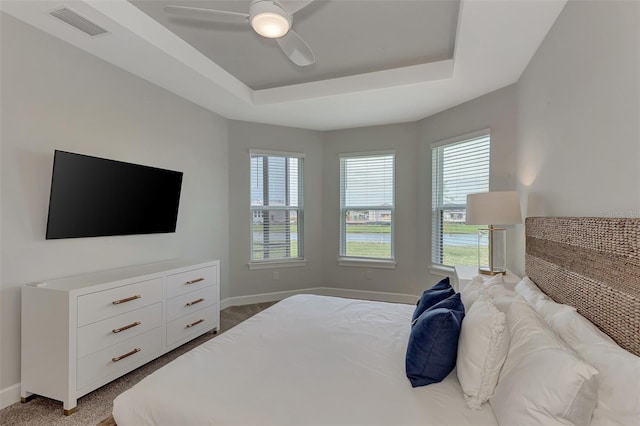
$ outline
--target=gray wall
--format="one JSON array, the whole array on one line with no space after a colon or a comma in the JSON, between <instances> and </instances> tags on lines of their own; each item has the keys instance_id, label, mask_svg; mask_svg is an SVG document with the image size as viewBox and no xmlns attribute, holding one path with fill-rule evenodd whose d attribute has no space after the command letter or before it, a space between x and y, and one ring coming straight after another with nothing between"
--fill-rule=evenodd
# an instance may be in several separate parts
<instances>
[{"instance_id":1,"label":"gray wall","mask_svg":"<svg viewBox=\"0 0 640 426\"><path fill-rule=\"evenodd\" d=\"M511 85L415 123L401 124L326 132L324 138L324 253L323 266L324 281L327 286L359 290L412 294L418 294L442 277L430 271L431 253L431 144L437 142L486 128L492 129L490 190L515 190L516 186L517 86ZM339 241L339 153L396 149L396 225L395 250L397 265L396 270L341 266L337 264ZM512 227L509 231L509 250L514 248L516 231ZM514 267L517 256L510 250L507 265ZM372 272L373 278L367 279L367 270Z\"/></svg>"},{"instance_id":2,"label":"gray wall","mask_svg":"<svg viewBox=\"0 0 640 426\"><path fill-rule=\"evenodd\" d=\"M237 121L229 121L229 197L228 201L229 217L229 248L231 281L233 286L229 293L223 293L222 298L230 296L234 297L293 290L314 287L322 285L322 217L323 211L322 152L323 148L321 132ZM249 149L299 152L304 153L304 255L307 261L306 266L272 269L248 270L248 264L250 257L250 170ZM274 272L278 272L279 278L274 280Z\"/></svg>"},{"instance_id":3,"label":"gray wall","mask_svg":"<svg viewBox=\"0 0 640 426\"><path fill-rule=\"evenodd\" d=\"M227 123L222 118L6 15L1 14L1 70L2 102L1 157L1 268L0 390L20 382L20 287L25 283L109 268L179 257L220 258L224 293L228 279L228 232ZM184 179L176 233L45 241L45 231L54 148L183 171Z\"/></svg>"},{"instance_id":4,"label":"gray wall","mask_svg":"<svg viewBox=\"0 0 640 426\"><path fill-rule=\"evenodd\" d=\"M440 277L430 274L431 164L429 144L484 128L492 128L491 176L490 181L492 190L514 190L516 186L516 86L512 85L418 122L324 132L295 129L233 121L229 125L229 158L230 264L232 288L227 296L242 296L324 286L344 289L409 294L418 294ZM249 257L249 235L246 228L249 221L249 169L248 152L250 148L305 152L305 253L308 263L306 267L259 270L249 270L247 265ZM339 248L339 153L375 151L396 150L396 214L395 241L396 269L341 266L337 263ZM509 253L509 266L515 261L515 254ZM278 281L272 278L276 269L281 277ZM509 234L512 240L515 233L511 228ZM367 279L367 271L371 271L372 277Z\"/></svg>"},{"instance_id":5,"label":"gray wall","mask_svg":"<svg viewBox=\"0 0 640 426\"><path fill-rule=\"evenodd\" d=\"M417 289L422 287L417 284L416 263L418 259L416 230L418 226L416 212L416 195L418 191L417 172L418 163L417 152L417 125L413 123L334 131L325 133L323 154L324 162L323 252L323 271L324 281L327 286L357 290L376 291L396 293L417 294ZM396 269L385 269L343 266L338 266L339 242L340 195L339 186L339 153L388 150L392 149L396 151L395 236L395 255L397 263ZM368 270L373 274L371 279L365 278Z\"/></svg>"},{"instance_id":6,"label":"gray wall","mask_svg":"<svg viewBox=\"0 0 640 426\"><path fill-rule=\"evenodd\" d=\"M419 175L420 189L417 193L418 203L418 217L423 219L417 229L418 237L417 251L420 255L418 272L420 277L427 277L426 284L434 282L438 278L429 272L431 253L431 144L437 142L487 128L491 128L490 181L490 191L516 190L516 141L517 137L516 118L517 111L516 86L511 85L420 121L418 125L420 143L419 150ZM508 229L508 250L507 263L510 268L514 267L517 256L512 251L517 230L512 227Z\"/></svg>"},{"instance_id":7,"label":"gray wall","mask_svg":"<svg viewBox=\"0 0 640 426\"><path fill-rule=\"evenodd\" d=\"M518 188L523 198L527 216L575 216L640 217L640 2L569 2L564 9L525 71L518 84ZM521 235L518 246L519 262L516 272L524 273L524 243Z\"/></svg>"},{"instance_id":8,"label":"gray wall","mask_svg":"<svg viewBox=\"0 0 640 426\"><path fill-rule=\"evenodd\" d=\"M19 382L19 287L26 282L173 257L221 258L222 298L323 286L370 291L416 294L439 278L430 271L430 233L431 143L485 128L492 128L491 190L521 190L526 215L640 216L640 81L639 51L640 5L636 2L569 2L517 85L509 86L415 123L326 132L310 131L226 120L2 14L2 65L1 230L0 390ZM176 234L44 241L52 156L55 148L186 171L178 227ZM398 264L396 270L372 269L372 279L366 279L367 268L337 266L339 225L339 153L396 149L396 255ZM249 255L249 154L249 148L305 152L305 267L250 271L247 266ZM522 227L517 225L510 233L516 244L508 264L518 274L524 273ZM273 280L273 271L279 271L280 280Z\"/></svg>"}]
</instances>

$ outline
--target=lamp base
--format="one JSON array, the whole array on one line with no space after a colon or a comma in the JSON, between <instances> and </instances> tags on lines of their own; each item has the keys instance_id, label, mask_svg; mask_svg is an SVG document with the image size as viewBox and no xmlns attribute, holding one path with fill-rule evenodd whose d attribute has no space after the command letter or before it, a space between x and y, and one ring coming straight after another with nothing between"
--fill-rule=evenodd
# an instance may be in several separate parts
<instances>
[{"instance_id":1,"label":"lamp base","mask_svg":"<svg viewBox=\"0 0 640 426\"><path fill-rule=\"evenodd\" d=\"M489 275L506 274L507 270L506 259L506 228L497 228L491 225L488 229L478 228L478 269L480 274Z\"/></svg>"},{"instance_id":2,"label":"lamp base","mask_svg":"<svg viewBox=\"0 0 640 426\"><path fill-rule=\"evenodd\" d=\"M478 271L480 274L487 275L491 275L491 276L500 274L505 275L506 275L507 271L505 270L491 270L487 268L479 268Z\"/></svg>"}]
</instances>

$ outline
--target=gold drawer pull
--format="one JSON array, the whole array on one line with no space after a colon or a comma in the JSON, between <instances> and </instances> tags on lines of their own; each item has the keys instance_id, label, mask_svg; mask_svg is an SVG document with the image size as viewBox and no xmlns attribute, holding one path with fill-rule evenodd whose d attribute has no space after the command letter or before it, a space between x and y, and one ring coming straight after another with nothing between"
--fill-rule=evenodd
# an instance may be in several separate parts
<instances>
[{"instance_id":1,"label":"gold drawer pull","mask_svg":"<svg viewBox=\"0 0 640 426\"><path fill-rule=\"evenodd\" d=\"M191 302L187 302L186 305L187 307L190 306L197 304L204 301L206 299L202 298L200 298Z\"/></svg>"},{"instance_id":2,"label":"gold drawer pull","mask_svg":"<svg viewBox=\"0 0 640 426\"><path fill-rule=\"evenodd\" d=\"M118 333L134 327L140 325L141 323L140 321L136 321L136 322L130 324L122 327L118 328L112 330L113 333Z\"/></svg>"},{"instance_id":3,"label":"gold drawer pull","mask_svg":"<svg viewBox=\"0 0 640 426\"><path fill-rule=\"evenodd\" d=\"M205 280L206 279L201 277L190 281L185 282L185 285L189 285L197 283Z\"/></svg>"},{"instance_id":4,"label":"gold drawer pull","mask_svg":"<svg viewBox=\"0 0 640 426\"><path fill-rule=\"evenodd\" d=\"M187 325L186 324L186 328L190 328L199 324L205 321L203 320L205 319L199 319L199 320Z\"/></svg>"},{"instance_id":5,"label":"gold drawer pull","mask_svg":"<svg viewBox=\"0 0 640 426\"><path fill-rule=\"evenodd\" d=\"M122 355L114 357L112 359L113 362L117 362L134 354L141 351L141 349L140 348L136 348L131 351Z\"/></svg>"},{"instance_id":6,"label":"gold drawer pull","mask_svg":"<svg viewBox=\"0 0 640 426\"><path fill-rule=\"evenodd\" d=\"M142 298L141 297L141 295L135 295L130 297L118 300L113 301L112 304L116 305L119 304L124 303L138 299Z\"/></svg>"}]
</instances>

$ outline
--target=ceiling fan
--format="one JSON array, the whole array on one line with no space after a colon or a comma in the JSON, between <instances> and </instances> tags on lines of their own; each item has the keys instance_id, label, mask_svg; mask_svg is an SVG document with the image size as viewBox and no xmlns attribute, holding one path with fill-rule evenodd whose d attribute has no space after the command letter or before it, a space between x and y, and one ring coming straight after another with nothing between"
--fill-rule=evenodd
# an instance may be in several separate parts
<instances>
[{"instance_id":1,"label":"ceiling fan","mask_svg":"<svg viewBox=\"0 0 640 426\"><path fill-rule=\"evenodd\" d=\"M165 6L164 11L169 14L190 18L211 20L219 22L249 24L255 32L264 37L275 39L282 50L295 65L302 67L315 63L315 56L309 46L296 32L291 29L294 14L315 0L252 0L248 14L220 10L182 6Z\"/></svg>"}]
</instances>

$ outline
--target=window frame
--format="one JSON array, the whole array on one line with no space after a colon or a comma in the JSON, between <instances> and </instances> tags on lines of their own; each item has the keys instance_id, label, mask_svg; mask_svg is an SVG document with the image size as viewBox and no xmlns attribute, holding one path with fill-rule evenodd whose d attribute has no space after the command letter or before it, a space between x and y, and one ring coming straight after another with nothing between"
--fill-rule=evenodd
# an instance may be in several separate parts
<instances>
[{"instance_id":1,"label":"window frame","mask_svg":"<svg viewBox=\"0 0 640 426\"><path fill-rule=\"evenodd\" d=\"M295 158L299 160L298 167L298 205L294 207L290 205L280 206L252 206L251 190L249 190L249 259L248 266L250 270L289 267L298 267L307 265L304 255L304 162L305 154L297 152L249 149L249 167L251 168L252 161L255 156L262 156L266 158L273 157ZM253 237L254 215L258 212L265 212L268 211L297 211L298 247L298 257L283 257L263 259L254 259L254 241ZM263 199L265 189L268 198L268 183L263 189ZM263 175L268 177L268 169L263 171ZM249 185L251 185L251 170L249 170Z\"/></svg>"},{"instance_id":2,"label":"window frame","mask_svg":"<svg viewBox=\"0 0 640 426\"><path fill-rule=\"evenodd\" d=\"M453 210L466 211L466 199L464 206L457 204L445 204L444 200L440 204L440 199L444 197L444 185L436 181L434 166L436 160L434 157L436 149L462 144L478 139L488 138L488 157L489 163L487 173L486 191L490 191L491 155L491 140L492 136L490 127L477 131L444 140L431 144L430 149L431 165L432 169L431 196L431 221L430 262L432 271L441 271L452 272L455 265L447 265L442 263L444 258L443 229L444 227L442 217L438 222L439 232L434 232L436 228L436 219L439 215L441 218L445 210L449 211ZM443 158L438 158L438 170L442 172L443 167L442 164ZM440 263L435 262L434 259L439 252ZM441 172L436 178L442 180L442 174ZM437 204L435 200L436 195L439 198ZM435 188L439 189L437 195L436 193ZM435 241L438 236L440 241ZM436 254L437 247L440 247Z\"/></svg>"},{"instance_id":3,"label":"window frame","mask_svg":"<svg viewBox=\"0 0 640 426\"><path fill-rule=\"evenodd\" d=\"M378 151L339 153L339 199L339 255L337 261L340 266L364 267L390 269L396 269L395 251L396 183L396 150L382 150ZM386 156L392 156L392 206L345 206L346 195L344 191L344 159L364 157L383 157ZM346 212L349 210L360 210L391 211L390 232L390 257L386 258L362 256L352 256L346 255L346 249L345 245L346 237Z\"/></svg>"}]
</instances>

